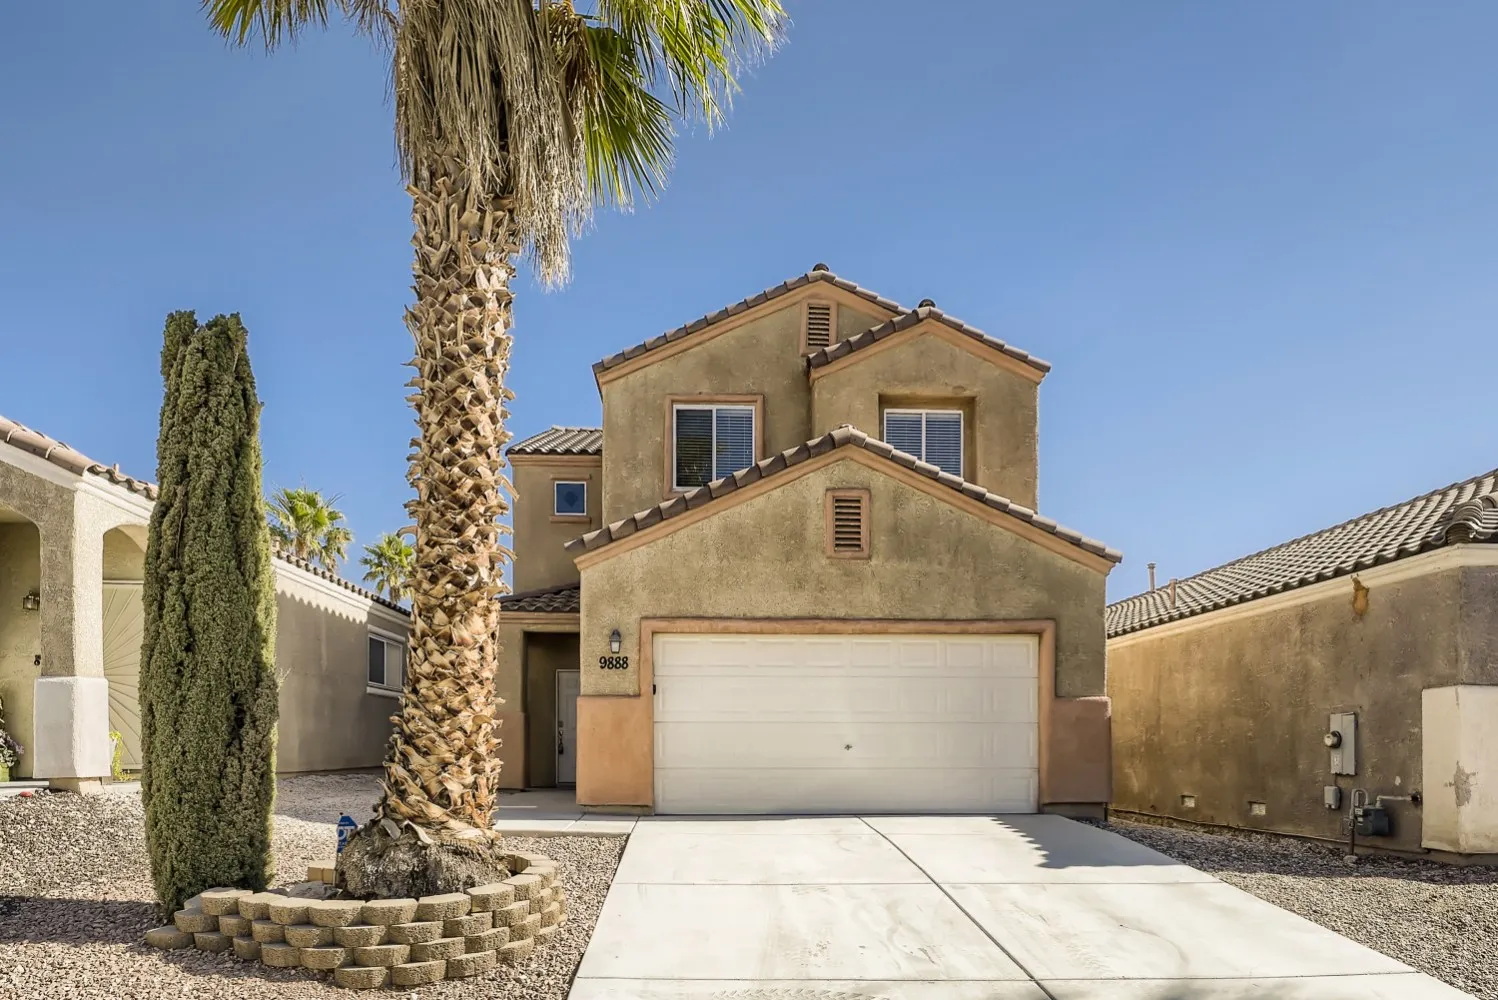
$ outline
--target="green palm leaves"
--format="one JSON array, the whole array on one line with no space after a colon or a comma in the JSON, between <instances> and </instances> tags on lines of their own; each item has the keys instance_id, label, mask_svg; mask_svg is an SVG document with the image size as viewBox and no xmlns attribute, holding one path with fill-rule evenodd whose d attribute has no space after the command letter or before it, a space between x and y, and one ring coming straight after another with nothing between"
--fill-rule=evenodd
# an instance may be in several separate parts
<instances>
[{"instance_id":1,"label":"green palm leaves","mask_svg":"<svg viewBox=\"0 0 1498 1000\"><path fill-rule=\"evenodd\" d=\"M310 563L320 563L325 569L336 573L338 560L347 558L347 549L353 539L352 531L344 525L344 515L333 505L339 498L324 499L320 492L303 487L277 489L266 503L271 534L282 551Z\"/></svg>"},{"instance_id":2,"label":"green palm leaves","mask_svg":"<svg viewBox=\"0 0 1498 1000\"><path fill-rule=\"evenodd\" d=\"M398 534L386 533L381 535L375 545L364 545L365 555L360 558L360 563L367 571L363 578L364 583L371 585L376 593L385 592L391 601L399 602L409 596L410 581L414 565L414 547Z\"/></svg>"}]
</instances>

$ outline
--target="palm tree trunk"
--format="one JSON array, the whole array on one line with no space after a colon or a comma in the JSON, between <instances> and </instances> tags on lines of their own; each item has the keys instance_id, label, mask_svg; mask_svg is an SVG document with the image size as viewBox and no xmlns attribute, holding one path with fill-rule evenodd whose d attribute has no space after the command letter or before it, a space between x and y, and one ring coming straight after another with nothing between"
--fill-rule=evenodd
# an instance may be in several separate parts
<instances>
[{"instance_id":1,"label":"palm tree trunk","mask_svg":"<svg viewBox=\"0 0 1498 1000\"><path fill-rule=\"evenodd\" d=\"M503 474L506 403L513 395L504 385L511 343L513 260L521 249L509 200L482 189L454 156L432 156L413 172L414 303L405 318L415 343L413 395L419 433L413 440L407 477L417 496L405 505L416 525L411 631L404 695L384 771L378 816L459 839L493 838L492 819L501 766L498 709L502 703L496 693L498 597L505 590L501 573L510 551L502 545L499 518L508 511L509 485Z\"/></svg>"}]
</instances>

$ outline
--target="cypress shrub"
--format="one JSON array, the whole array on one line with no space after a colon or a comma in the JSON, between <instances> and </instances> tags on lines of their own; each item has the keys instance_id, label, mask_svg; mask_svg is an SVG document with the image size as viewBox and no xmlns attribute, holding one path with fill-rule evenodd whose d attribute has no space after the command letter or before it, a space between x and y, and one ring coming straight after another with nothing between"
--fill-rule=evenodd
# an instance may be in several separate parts
<instances>
[{"instance_id":1,"label":"cypress shrub","mask_svg":"<svg viewBox=\"0 0 1498 1000\"><path fill-rule=\"evenodd\" d=\"M269 537L262 498L258 403L247 351L247 333L237 315L216 317L200 328L192 312L176 312L167 318L162 356L165 387L157 448L159 497L151 515L143 591L145 626L139 679L143 753L142 786L148 852L157 899L169 915L202 889L218 886L264 889L271 871L270 828L274 789L274 749L278 691L274 662L275 603Z\"/></svg>"}]
</instances>

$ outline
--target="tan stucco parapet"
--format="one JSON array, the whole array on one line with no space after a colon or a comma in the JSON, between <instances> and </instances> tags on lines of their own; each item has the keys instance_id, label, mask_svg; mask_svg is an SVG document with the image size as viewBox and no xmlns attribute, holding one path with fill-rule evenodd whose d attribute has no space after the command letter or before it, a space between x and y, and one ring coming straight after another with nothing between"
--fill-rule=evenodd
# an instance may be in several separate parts
<instances>
[{"instance_id":1,"label":"tan stucco parapet","mask_svg":"<svg viewBox=\"0 0 1498 1000\"><path fill-rule=\"evenodd\" d=\"M807 286L818 285L838 289L866 302L874 304L889 313L900 313L906 311L898 303L836 275L823 264L818 264L811 271L793 278L610 356L594 364L593 369L596 378L637 358L709 328Z\"/></svg>"},{"instance_id":2,"label":"tan stucco parapet","mask_svg":"<svg viewBox=\"0 0 1498 1000\"><path fill-rule=\"evenodd\" d=\"M996 352L1004 358L1020 362L1019 372L1037 383L1051 370L1051 365L1023 350L991 336L981 330L943 312L934 306L922 305L861 333L810 353L807 357L808 372L815 378L819 370L904 332L928 322L959 334L961 339L956 342L961 346L976 346Z\"/></svg>"},{"instance_id":3,"label":"tan stucco parapet","mask_svg":"<svg viewBox=\"0 0 1498 1000\"><path fill-rule=\"evenodd\" d=\"M581 564L597 551L652 528L652 536L669 532L675 525L657 526L790 470L842 448L859 449L853 454L869 454L885 461L885 471L914 473L911 485L933 483L946 488L932 493L957 504L966 502L1003 516L997 523L1022 533L1033 532L1032 540L1066 543L1056 547L1063 554L1074 554L1103 573L1122 560L1122 553L977 485L951 475L847 424L826 434L761 461L729 477L702 486L568 542L565 549Z\"/></svg>"}]
</instances>

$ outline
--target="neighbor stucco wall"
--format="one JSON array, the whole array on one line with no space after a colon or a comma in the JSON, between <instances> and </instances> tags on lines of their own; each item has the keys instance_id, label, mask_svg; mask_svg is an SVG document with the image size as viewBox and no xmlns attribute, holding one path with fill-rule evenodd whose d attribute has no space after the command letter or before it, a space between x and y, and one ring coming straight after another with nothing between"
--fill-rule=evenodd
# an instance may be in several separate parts
<instances>
[{"instance_id":1,"label":"neighbor stucco wall","mask_svg":"<svg viewBox=\"0 0 1498 1000\"><path fill-rule=\"evenodd\" d=\"M392 727L389 718L398 711L399 700L387 695L366 693L370 628L402 638L408 634L407 617L294 567L276 563L276 668L282 680L276 768L282 773L378 767L381 762Z\"/></svg>"},{"instance_id":2,"label":"neighbor stucco wall","mask_svg":"<svg viewBox=\"0 0 1498 1000\"><path fill-rule=\"evenodd\" d=\"M1108 643L1108 685L1113 707L1114 808L1198 822L1334 839L1342 838L1341 817L1323 806L1323 786L1335 783L1377 795L1407 795L1422 785L1422 690L1460 683L1498 684L1498 659L1491 656L1495 618L1492 570L1464 567L1383 582L1368 573L1368 610L1360 617L1354 613L1351 579L1321 583L1315 600L1275 606L1254 614L1252 603L1231 614L1215 612L1187 628L1160 627ZM1322 738L1331 712L1358 713L1357 775L1334 778ZM1421 845L1421 810L1407 802L1392 802L1394 836L1378 840L1383 846L1417 850ZM1265 815L1252 815L1249 802L1264 802ZM1407 561L1445 558L1444 550ZM1183 807L1182 795L1195 796L1195 808Z\"/></svg>"},{"instance_id":3,"label":"neighbor stucco wall","mask_svg":"<svg viewBox=\"0 0 1498 1000\"><path fill-rule=\"evenodd\" d=\"M825 433L848 423L873 436L883 438L882 414L885 407L951 408L964 410L964 478L1034 510L1037 490L1037 383L931 334L920 334L892 348L869 348L849 356L812 382L813 434Z\"/></svg>"},{"instance_id":4,"label":"neighbor stucco wall","mask_svg":"<svg viewBox=\"0 0 1498 1000\"><path fill-rule=\"evenodd\" d=\"M522 592L575 583L579 578L572 558L564 549L565 543L602 525L602 458L597 456L569 456L548 460L532 456L516 456L512 461L513 484L516 492L513 509L514 550L513 591ZM587 483L587 517L558 517L554 515L554 484L558 481Z\"/></svg>"},{"instance_id":5,"label":"neighbor stucco wall","mask_svg":"<svg viewBox=\"0 0 1498 1000\"><path fill-rule=\"evenodd\" d=\"M41 578L39 532L35 525L27 523L0 523L0 698L3 702L5 726L27 751L12 771L13 776L30 777L33 741L33 709L34 683L40 671L34 660L41 652L41 616L39 612L22 610L22 601L27 594L38 590Z\"/></svg>"},{"instance_id":6,"label":"neighbor stucco wall","mask_svg":"<svg viewBox=\"0 0 1498 1000\"><path fill-rule=\"evenodd\" d=\"M668 399L673 396L712 395L763 395L765 427L756 429L760 457L793 447L811 438L810 393L800 348L802 307L794 302L776 311L701 342L687 350L602 384L604 440L604 520L609 523L661 502L666 495Z\"/></svg>"}]
</instances>

